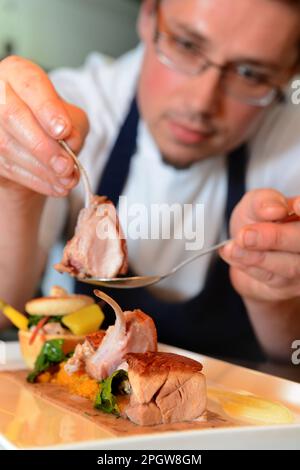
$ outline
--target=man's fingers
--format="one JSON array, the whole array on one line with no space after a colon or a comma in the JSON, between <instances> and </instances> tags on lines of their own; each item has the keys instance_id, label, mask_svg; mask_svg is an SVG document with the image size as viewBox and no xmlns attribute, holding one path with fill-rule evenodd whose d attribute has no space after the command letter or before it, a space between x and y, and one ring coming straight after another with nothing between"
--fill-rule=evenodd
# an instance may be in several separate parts
<instances>
[{"instance_id":1,"label":"man's fingers","mask_svg":"<svg viewBox=\"0 0 300 470\"><path fill-rule=\"evenodd\" d=\"M277 301L281 302L286 299L289 299L295 296L295 286L287 283L285 279L273 275L258 268L252 268L251 275L247 268L241 269L231 267L230 272L230 277L233 284L245 298L258 300L269 302L271 297L275 303Z\"/></svg>"},{"instance_id":2,"label":"man's fingers","mask_svg":"<svg viewBox=\"0 0 300 470\"><path fill-rule=\"evenodd\" d=\"M42 179L38 176L29 171L22 167L16 164L10 159L0 156L0 175L6 179L18 184L38 193L48 196L52 196L57 197L66 196L69 191L65 188L57 187L53 186L47 181Z\"/></svg>"},{"instance_id":3,"label":"man's fingers","mask_svg":"<svg viewBox=\"0 0 300 470\"><path fill-rule=\"evenodd\" d=\"M0 154L6 159L7 163L5 166L7 167L9 163L13 166L14 165L19 166L48 183L49 185L54 186L59 186L63 187L63 184L57 176L51 169L49 170L48 166L35 157L23 147L12 137L7 138L4 134L1 128L0 130L0 140L2 143ZM1 165L0 167L0 174L1 172ZM5 142L5 145L2 144Z\"/></svg>"},{"instance_id":4,"label":"man's fingers","mask_svg":"<svg viewBox=\"0 0 300 470\"><path fill-rule=\"evenodd\" d=\"M72 117L72 130L69 136L65 139L68 144L73 151L77 154L79 153L83 145L85 139L89 131L89 122L87 116L85 112L79 108L69 103L65 103L65 106L68 112Z\"/></svg>"},{"instance_id":5,"label":"man's fingers","mask_svg":"<svg viewBox=\"0 0 300 470\"><path fill-rule=\"evenodd\" d=\"M0 79L5 83L6 93L6 102L0 106L0 175L3 184L6 179L15 183L20 184L34 191L48 195L66 195L71 188L78 183L79 175L73 160L58 142L63 139L68 140L74 151L78 153L83 144L84 139L88 131L88 123L84 112L75 107L66 103L57 93L46 73L40 67L25 59L12 56L0 62Z\"/></svg>"},{"instance_id":6,"label":"man's fingers","mask_svg":"<svg viewBox=\"0 0 300 470\"><path fill-rule=\"evenodd\" d=\"M265 271L265 280L269 280L266 273L270 276L274 275L285 279L290 283L294 281L300 283L300 255L284 252L276 252L268 251L264 252L242 249L239 245L234 242L232 242L221 250L221 255L225 261L226 261L231 265L239 268L240 269L246 269L249 273L254 272L252 268L258 269L259 271Z\"/></svg>"},{"instance_id":7,"label":"man's fingers","mask_svg":"<svg viewBox=\"0 0 300 470\"><path fill-rule=\"evenodd\" d=\"M70 134L72 126L70 118L66 110L53 85L46 74L40 67L33 63L22 58L12 56L1 62L0 69L0 77L7 81L18 95L19 95L32 111L38 121L48 135L56 139L64 139Z\"/></svg>"},{"instance_id":8,"label":"man's fingers","mask_svg":"<svg viewBox=\"0 0 300 470\"><path fill-rule=\"evenodd\" d=\"M236 237L236 242L243 248L254 250L263 251L273 250L276 251L284 251L294 253L300 253L300 222L292 222L288 223L266 223L254 224L247 226L240 230Z\"/></svg>"},{"instance_id":9,"label":"man's fingers","mask_svg":"<svg viewBox=\"0 0 300 470\"><path fill-rule=\"evenodd\" d=\"M0 115L1 127L6 133L6 138L2 138L0 145L3 151L8 144L10 136L40 162L57 175L62 177L66 177L71 175L74 169L74 163L72 160L55 140L48 135L41 127L28 107L16 94L8 84L7 89L6 104L0 106Z\"/></svg>"},{"instance_id":10,"label":"man's fingers","mask_svg":"<svg viewBox=\"0 0 300 470\"><path fill-rule=\"evenodd\" d=\"M290 285L285 277L279 275L267 270L256 267L242 267L244 266L238 268L240 272L242 272L252 279L258 282L266 288L276 289L274 288L281 289L289 289ZM249 278L248 281L249 283Z\"/></svg>"},{"instance_id":11,"label":"man's fingers","mask_svg":"<svg viewBox=\"0 0 300 470\"><path fill-rule=\"evenodd\" d=\"M241 201L237 207L239 208L239 213L243 213L245 218L244 223L250 223L264 221L272 221L279 220L287 215L288 211L288 203L285 197L278 191L271 189L261 189L248 192Z\"/></svg>"},{"instance_id":12,"label":"man's fingers","mask_svg":"<svg viewBox=\"0 0 300 470\"><path fill-rule=\"evenodd\" d=\"M42 194L52 195L53 191L59 195L62 194L66 194L67 190L72 188L78 181L78 174L74 171L70 176L63 178L59 177L45 165L36 158L11 137L7 139L0 127L0 142L3 142L6 138L6 144L1 149L0 153L1 157L0 166L0 175L4 177L8 177L9 180L14 180L15 176L26 175L26 186L37 177L38 181L38 185L43 180L46 189L42 191ZM40 192L35 185L32 189L39 192Z\"/></svg>"},{"instance_id":13,"label":"man's fingers","mask_svg":"<svg viewBox=\"0 0 300 470\"><path fill-rule=\"evenodd\" d=\"M79 183L79 175L76 169L73 175L64 182L64 186L60 185L52 185L46 180L41 178L39 174L36 174L17 164L10 159L0 156L0 176L14 183L17 183L31 190L44 195L58 197L67 196L71 189Z\"/></svg>"}]
</instances>

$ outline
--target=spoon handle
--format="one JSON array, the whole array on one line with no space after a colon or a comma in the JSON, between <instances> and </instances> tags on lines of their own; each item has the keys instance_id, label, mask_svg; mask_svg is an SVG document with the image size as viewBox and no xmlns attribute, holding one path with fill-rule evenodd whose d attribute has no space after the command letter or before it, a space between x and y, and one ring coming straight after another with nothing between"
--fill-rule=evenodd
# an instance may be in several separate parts
<instances>
[{"instance_id":1,"label":"spoon handle","mask_svg":"<svg viewBox=\"0 0 300 470\"><path fill-rule=\"evenodd\" d=\"M179 270L186 265L203 256L215 251L224 246L231 241L232 241L232 239L228 239L224 241L207 249L202 250L193 256L185 260L178 265L173 268L170 272L163 276L163 278L169 277L171 275L175 273ZM277 223L289 223L297 221L300 221L300 216L296 215L292 210L288 215L287 217L280 221L276 222Z\"/></svg>"},{"instance_id":2,"label":"spoon handle","mask_svg":"<svg viewBox=\"0 0 300 470\"><path fill-rule=\"evenodd\" d=\"M85 169L75 154L64 140L59 140L59 143L66 151L71 157L74 161L79 170L82 177L83 182L85 191L85 208L89 207L92 200L93 194L90 183L89 178Z\"/></svg>"},{"instance_id":3,"label":"spoon handle","mask_svg":"<svg viewBox=\"0 0 300 470\"><path fill-rule=\"evenodd\" d=\"M186 265L203 256L215 251L224 246L232 240L228 239L218 244L212 246L206 249L202 250L193 256L185 260L176 266L168 273L164 276L163 275L164 278L169 276L175 273L179 270Z\"/></svg>"}]
</instances>

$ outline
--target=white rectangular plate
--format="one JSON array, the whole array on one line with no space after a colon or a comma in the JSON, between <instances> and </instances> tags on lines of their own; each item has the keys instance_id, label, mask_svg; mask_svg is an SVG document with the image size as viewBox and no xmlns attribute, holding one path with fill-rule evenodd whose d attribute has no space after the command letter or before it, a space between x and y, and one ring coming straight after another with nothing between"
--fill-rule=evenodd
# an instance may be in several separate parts
<instances>
[{"instance_id":1,"label":"white rectangular plate","mask_svg":"<svg viewBox=\"0 0 300 470\"><path fill-rule=\"evenodd\" d=\"M300 384L237 366L184 350L160 344L159 350L181 354L196 359L204 365L204 372L209 382L235 392L244 391L254 394L266 399L279 402L288 407L294 415L294 423L287 425L257 426L247 426L232 428L172 432L122 438L117 438L98 429L95 424L80 416L64 411L51 404L45 406L45 402L27 391L13 391L9 395L3 386L0 390L0 447L7 449L34 448L93 449L101 450L168 449L300 449ZM24 368L17 343L6 343L6 365L0 365L0 370L7 370Z\"/></svg>"}]
</instances>

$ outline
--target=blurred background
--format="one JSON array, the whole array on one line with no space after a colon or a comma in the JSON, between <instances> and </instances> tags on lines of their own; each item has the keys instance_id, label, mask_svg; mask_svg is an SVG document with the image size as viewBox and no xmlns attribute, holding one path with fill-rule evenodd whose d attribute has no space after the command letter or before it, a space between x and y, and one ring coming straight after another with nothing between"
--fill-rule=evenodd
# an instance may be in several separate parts
<instances>
[{"instance_id":1,"label":"blurred background","mask_svg":"<svg viewBox=\"0 0 300 470\"><path fill-rule=\"evenodd\" d=\"M137 43L136 22L139 0L0 0L0 58L13 54L21 55L38 63L46 69L50 69L62 66L80 66L89 52L96 50L115 57L121 54L132 47Z\"/></svg>"}]
</instances>

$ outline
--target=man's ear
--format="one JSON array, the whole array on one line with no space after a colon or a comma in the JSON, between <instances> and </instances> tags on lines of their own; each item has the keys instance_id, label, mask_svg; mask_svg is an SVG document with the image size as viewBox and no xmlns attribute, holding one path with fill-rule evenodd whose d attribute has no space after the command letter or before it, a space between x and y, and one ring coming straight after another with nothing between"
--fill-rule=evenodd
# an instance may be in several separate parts
<instances>
[{"instance_id":1,"label":"man's ear","mask_svg":"<svg viewBox=\"0 0 300 470\"><path fill-rule=\"evenodd\" d=\"M140 10L138 18L137 27L138 34L141 41L146 42L153 39L155 15L157 7L157 0L143 0Z\"/></svg>"}]
</instances>

